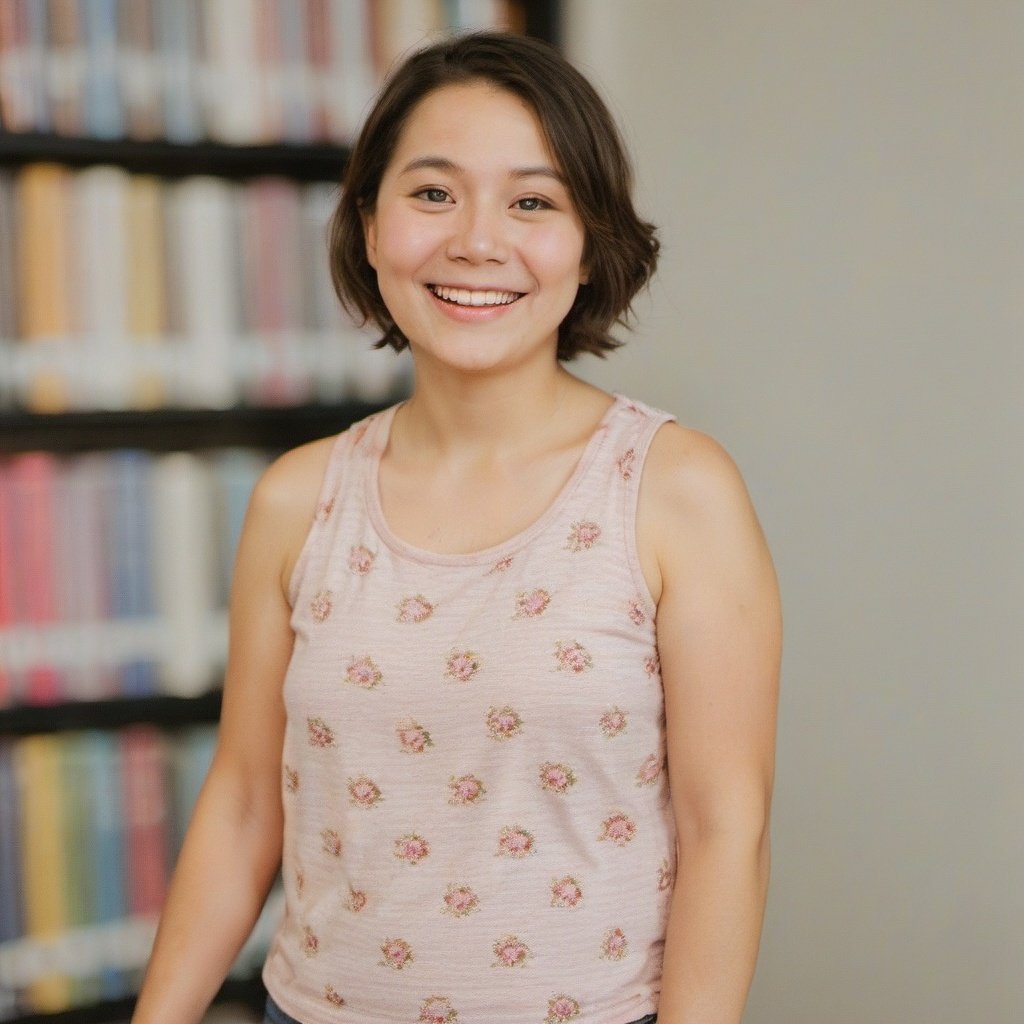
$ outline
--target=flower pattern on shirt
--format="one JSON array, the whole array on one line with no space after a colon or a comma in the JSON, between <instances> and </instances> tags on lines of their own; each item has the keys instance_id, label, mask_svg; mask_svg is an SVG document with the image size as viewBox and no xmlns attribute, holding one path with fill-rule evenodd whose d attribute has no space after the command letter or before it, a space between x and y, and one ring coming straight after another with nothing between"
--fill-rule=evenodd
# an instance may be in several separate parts
<instances>
[{"instance_id":1,"label":"flower pattern on shirt","mask_svg":"<svg viewBox=\"0 0 1024 1024\"><path fill-rule=\"evenodd\" d=\"M517 859L524 858L536 852L534 847L535 841L534 836L528 831L516 825L503 827L499 835L497 855Z\"/></svg>"},{"instance_id":2,"label":"flower pattern on shirt","mask_svg":"<svg viewBox=\"0 0 1024 1024\"><path fill-rule=\"evenodd\" d=\"M380 946L381 956L380 965L396 970L402 970L415 960L412 949L408 942L400 938L386 938Z\"/></svg>"},{"instance_id":3,"label":"flower pattern on shirt","mask_svg":"<svg viewBox=\"0 0 1024 1024\"><path fill-rule=\"evenodd\" d=\"M562 994L557 994L549 999L547 1015L544 1019L544 1024L562 1024L579 1016L581 1011L580 1003L572 997Z\"/></svg>"},{"instance_id":4,"label":"flower pattern on shirt","mask_svg":"<svg viewBox=\"0 0 1024 1024\"><path fill-rule=\"evenodd\" d=\"M568 671L579 674L593 667L593 658L582 644L577 641L570 643L558 641L555 647L555 657L558 662L558 669Z\"/></svg>"},{"instance_id":5,"label":"flower pattern on shirt","mask_svg":"<svg viewBox=\"0 0 1024 1024\"><path fill-rule=\"evenodd\" d=\"M504 572L512 566L514 560L513 556L505 556L497 561L488 571L485 575L490 575Z\"/></svg>"},{"instance_id":6,"label":"flower pattern on shirt","mask_svg":"<svg viewBox=\"0 0 1024 1024\"><path fill-rule=\"evenodd\" d=\"M527 944L514 934L507 934L496 940L492 947L495 959L491 966L507 968L523 967L532 954Z\"/></svg>"},{"instance_id":7,"label":"flower pattern on shirt","mask_svg":"<svg viewBox=\"0 0 1024 1024\"><path fill-rule=\"evenodd\" d=\"M541 788L549 792L564 794L577 782L577 777L571 768L563 763L546 762L539 767L539 777Z\"/></svg>"},{"instance_id":8,"label":"flower pattern on shirt","mask_svg":"<svg viewBox=\"0 0 1024 1024\"><path fill-rule=\"evenodd\" d=\"M313 620L318 623L323 623L330 616L332 609L332 592L329 590L321 590L315 596L310 604L310 610Z\"/></svg>"},{"instance_id":9,"label":"flower pattern on shirt","mask_svg":"<svg viewBox=\"0 0 1024 1024\"><path fill-rule=\"evenodd\" d=\"M623 480L629 481L633 475L636 459L636 452L634 448L629 448L617 459L616 464Z\"/></svg>"},{"instance_id":10,"label":"flower pattern on shirt","mask_svg":"<svg viewBox=\"0 0 1024 1024\"><path fill-rule=\"evenodd\" d=\"M674 882L674 872L668 860L664 858L658 871L657 886L658 892L664 892L670 890Z\"/></svg>"},{"instance_id":11,"label":"flower pattern on shirt","mask_svg":"<svg viewBox=\"0 0 1024 1024\"><path fill-rule=\"evenodd\" d=\"M583 892L577 879L570 874L553 880L551 886L551 899L550 903L551 907L570 908L578 907L583 898Z\"/></svg>"},{"instance_id":12,"label":"flower pattern on shirt","mask_svg":"<svg viewBox=\"0 0 1024 1024\"><path fill-rule=\"evenodd\" d=\"M547 609L551 601L551 596L547 590L539 588L528 592L519 592L516 597L514 619L540 617Z\"/></svg>"},{"instance_id":13,"label":"flower pattern on shirt","mask_svg":"<svg viewBox=\"0 0 1024 1024\"><path fill-rule=\"evenodd\" d=\"M464 917L479 909L479 898L472 888L466 885L453 884L448 886L443 896L443 905L442 912L458 918Z\"/></svg>"},{"instance_id":14,"label":"flower pattern on shirt","mask_svg":"<svg viewBox=\"0 0 1024 1024\"><path fill-rule=\"evenodd\" d=\"M644 624L647 620L647 616L643 606L639 600L633 599L628 602L627 609L627 613L630 619L635 625L640 626Z\"/></svg>"},{"instance_id":15,"label":"flower pattern on shirt","mask_svg":"<svg viewBox=\"0 0 1024 1024\"><path fill-rule=\"evenodd\" d=\"M567 543L568 550L576 553L592 549L601 536L601 527L595 522L586 520L572 523L569 533Z\"/></svg>"},{"instance_id":16,"label":"flower pattern on shirt","mask_svg":"<svg viewBox=\"0 0 1024 1024\"><path fill-rule=\"evenodd\" d=\"M406 719L396 724L395 730L399 741L401 752L416 754L424 753L428 748L433 746L433 741L429 732L413 719Z\"/></svg>"},{"instance_id":17,"label":"flower pattern on shirt","mask_svg":"<svg viewBox=\"0 0 1024 1024\"><path fill-rule=\"evenodd\" d=\"M452 1007L449 997L435 995L427 998L423 1002L417 1024L455 1024L458 1018L458 1012Z\"/></svg>"},{"instance_id":18,"label":"flower pattern on shirt","mask_svg":"<svg viewBox=\"0 0 1024 1024\"><path fill-rule=\"evenodd\" d=\"M322 844L322 850L332 856L339 857L342 851L342 840L340 834L337 830L329 828L324 828L320 833Z\"/></svg>"},{"instance_id":19,"label":"flower pattern on shirt","mask_svg":"<svg viewBox=\"0 0 1024 1024\"><path fill-rule=\"evenodd\" d=\"M660 660L657 650L645 659L644 664L644 671L648 676L653 677L659 674L660 670Z\"/></svg>"},{"instance_id":20,"label":"flower pattern on shirt","mask_svg":"<svg viewBox=\"0 0 1024 1024\"><path fill-rule=\"evenodd\" d=\"M661 774L664 763L664 759L656 754L650 754L643 762L637 772L636 777L636 786L647 786L653 784Z\"/></svg>"},{"instance_id":21,"label":"flower pattern on shirt","mask_svg":"<svg viewBox=\"0 0 1024 1024\"><path fill-rule=\"evenodd\" d=\"M316 956L319 951L319 939L309 926L304 926L303 935L302 949L305 956L310 957Z\"/></svg>"},{"instance_id":22,"label":"flower pattern on shirt","mask_svg":"<svg viewBox=\"0 0 1024 1024\"><path fill-rule=\"evenodd\" d=\"M436 607L421 594L402 599L397 606L397 621L404 623L421 623L430 617Z\"/></svg>"},{"instance_id":23,"label":"flower pattern on shirt","mask_svg":"<svg viewBox=\"0 0 1024 1024\"><path fill-rule=\"evenodd\" d=\"M307 719L307 727L310 746L321 748L332 747L336 744L333 731L320 717L312 717Z\"/></svg>"},{"instance_id":24,"label":"flower pattern on shirt","mask_svg":"<svg viewBox=\"0 0 1024 1024\"><path fill-rule=\"evenodd\" d=\"M335 988L330 984L325 984L324 997L326 1001L337 1007L345 1006L345 1000Z\"/></svg>"},{"instance_id":25,"label":"flower pattern on shirt","mask_svg":"<svg viewBox=\"0 0 1024 1024\"><path fill-rule=\"evenodd\" d=\"M362 911L367 904L368 900L367 894L363 891L350 887L349 893L349 897L345 905L348 910L354 913L358 913Z\"/></svg>"},{"instance_id":26,"label":"flower pattern on shirt","mask_svg":"<svg viewBox=\"0 0 1024 1024\"><path fill-rule=\"evenodd\" d=\"M458 777L451 776L448 786L449 792L448 803L454 806L464 806L477 803L486 795L486 789L481 780L471 774Z\"/></svg>"},{"instance_id":27,"label":"flower pattern on shirt","mask_svg":"<svg viewBox=\"0 0 1024 1024\"><path fill-rule=\"evenodd\" d=\"M523 719L509 704L499 708L493 706L489 708L485 720L488 732L492 738L501 741L509 739L519 734L523 727Z\"/></svg>"},{"instance_id":28,"label":"flower pattern on shirt","mask_svg":"<svg viewBox=\"0 0 1024 1024\"><path fill-rule=\"evenodd\" d=\"M372 569L376 557L375 553L365 546L361 545L351 547L348 559L348 566L351 572L357 575L364 576L368 574Z\"/></svg>"},{"instance_id":29,"label":"flower pattern on shirt","mask_svg":"<svg viewBox=\"0 0 1024 1024\"><path fill-rule=\"evenodd\" d=\"M609 841L621 847L629 843L636 836L636 824L628 815L616 811L602 822L602 829L599 839L603 841Z\"/></svg>"},{"instance_id":30,"label":"flower pattern on shirt","mask_svg":"<svg viewBox=\"0 0 1024 1024\"><path fill-rule=\"evenodd\" d=\"M409 833L394 841L394 857L413 865L417 864L429 855L430 849L429 844L426 839L416 833Z\"/></svg>"},{"instance_id":31,"label":"flower pattern on shirt","mask_svg":"<svg viewBox=\"0 0 1024 1024\"><path fill-rule=\"evenodd\" d=\"M617 961L624 959L628 951L628 943L626 937L621 928L614 928L606 932L602 942L600 955L602 959Z\"/></svg>"},{"instance_id":32,"label":"flower pattern on shirt","mask_svg":"<svg viewBox=\"0 0 1024 1024\"><path fill-rule=\"evenodd\" d=\"M298 790L300 782L299 772L285 763L283 767L284 773L284 777L286 790L290 793L294 793Z\"/></svg>"},{"instance_id":33,"label":"flower pattern on shirt","mask_svg":"<svg viewBox=\"0 0 1024 1024\"><path fill-rule=\"evenodd\" d=\"M352 659L347 666L345 675L346 681L365 689L375 689L383 680L383 674L372 658L368 656Z\"/></svg>"},{"instance_id":34,"label":"flower pattern on shirt","mask_svg":"<svg viewBox=\"0 0 1024 1024\"><path fill-rule=\"evenodd\" d=\"M348 790L350 803L356 806L371 808L380 802L383 798L380 788L374 781L363 774L362 776L348 779Z\"/></svg>"},{"instance_id":35,"label":"flower pattern on shirt","mask_svg":"<svg viewBox=\"0 0 1024 1024\"><path fill-rule=\"evenodd\" d=\"M599 724L602 732L606 737L611 738L617 736L626 730L628 723L627 715L617 705L609 709L601 716Z\"/></svg>"},{"instance_id":36,"label":"flower pattern on shirt","mask_svg":"<svg viewBox=\"0 0 1024 1024\"><path fill-rule=\"evenodd\" d=\"M318 523L322 523L327 521L332 514L335 504L335 499L333 498L328 500L319 502L316 509L314 519Z\"/></svg>"},{"instance_id":37,"label":"flower pattern on shirt","mask_svg":"<svg viewBox=\"0 0 1024 1024\"><path fill-rule=\"evenodd\" d=\"M469 682L480 669L480 660L476 653L470 650L455 650L450 653L446 662L445 678L460 682Z\"/></svg>"}]
</instances>

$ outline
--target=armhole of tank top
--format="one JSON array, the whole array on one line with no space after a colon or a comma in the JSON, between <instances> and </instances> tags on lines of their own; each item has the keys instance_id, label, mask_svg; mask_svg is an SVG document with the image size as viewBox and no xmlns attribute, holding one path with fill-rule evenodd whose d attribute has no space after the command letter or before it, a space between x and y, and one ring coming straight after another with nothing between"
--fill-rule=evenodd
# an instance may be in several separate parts
<instances>
[{"instance_id":1,"label":"armhole of tank top","mask_svg":"<svg viewBox=\"0 0 1024 1024\"><path fill-rule=\"evenodd\" d=\"M638 595L651 621L656 617L657 607L645 577L639 555L639 544L637 534L637 523L640 488L647 456L656 434L665 424L677 420L672 414L652 410L638 432L634 446L636 457L634 465L636 470L628 481L624 493L623 523L629 569Z\"/></svg>"},{"instance_id":2,"label":"armhole of tank top","mask_svg":"<svg viewBox=\"0 0 1024 1024\"><path fill-rule=\"evenodd\" d=\"M313 517L288 582L288 599L290 607L294 609L299 597L299 592L309 564L324 535L323 527L327 523L321 511L329 506L333 509L342 486L347 461L354 447L355 429L366 425L368 420L354 424L338 435L332 445L319 491Z\"/></svg>"}]
</instances>

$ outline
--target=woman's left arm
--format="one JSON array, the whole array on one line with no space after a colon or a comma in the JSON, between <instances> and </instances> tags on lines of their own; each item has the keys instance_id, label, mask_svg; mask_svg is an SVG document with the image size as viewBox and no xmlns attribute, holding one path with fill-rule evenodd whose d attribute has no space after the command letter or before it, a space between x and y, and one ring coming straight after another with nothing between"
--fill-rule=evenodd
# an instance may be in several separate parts
<instances>
[{"instance_id":1,"label":"woman's left arm","mask_svg":"<svg viewBox=\"0 0 1024 1024\"><path fill-rule=\"evenodd\" d=\"M666 941L658 1024L740 1024L757 958L769 875L769 815L774 766L775 731L782 634L780 600L774 567L746 487L732 459L711 437L670 424L658 432L645 467L638 527L645 568L658 584L657 636L665 696L669 782L677 832L678 866Z\"/></svg>"}]
</instances>

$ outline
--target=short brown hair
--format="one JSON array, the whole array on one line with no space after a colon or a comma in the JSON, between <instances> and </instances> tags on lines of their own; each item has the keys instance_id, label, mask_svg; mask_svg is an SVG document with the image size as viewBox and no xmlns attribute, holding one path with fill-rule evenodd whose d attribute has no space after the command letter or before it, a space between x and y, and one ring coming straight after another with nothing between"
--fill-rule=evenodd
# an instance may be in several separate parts
<instances>
[{"instance_id":1,"label":"short brown hair","mask_svg":"<svg viewBox=\"0 0 1024 1024\"><path fill-rule=\"evenodd\" d=\"M348 312L378 324L385 333L377 345L403 349L409 344L389 313L378 288L376 273L368 262L361 213L374 210L380 185L410 111L428 94L444 86L482 80L517 96L535 110L548 144L566 178L570 195L585 230L584 264L589 278L559 328L557 358L568 361L583 351L600 355L622 344L607 333L614 322L625 324L635 295L647 283L655 270L659 248L654 226L638 218L632 202L632 169L622 139L606 106L588 80L549 44L512 33L478 32L453 37L416 52L394 71L384 86L357 139L343 179L341 195L328 229L332 281Z\"/></svg>"}]
</instances>

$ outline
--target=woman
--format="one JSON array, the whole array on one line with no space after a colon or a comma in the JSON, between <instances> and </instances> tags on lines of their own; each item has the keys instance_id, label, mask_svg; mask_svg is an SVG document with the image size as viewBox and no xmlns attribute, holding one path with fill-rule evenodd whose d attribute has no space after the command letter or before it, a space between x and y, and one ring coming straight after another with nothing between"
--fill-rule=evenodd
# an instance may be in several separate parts
<instances>
[{"instance_id":1,"label":"woman","mask_svg":"<svg viewBox=\"0 0 1024 1024\"><path fill-rule=\"evenodd\" d=\"M717 442L646 406L586 385L562 365L580 352L615 348L608 331L655 269L657 240L631 206L629 165L609 113L586 80L547 45L511 35L479 34L442 42L411 57L387 83L356 144L331 232L333 277L344 302L383 329L382 344L411 350L416 382L409 401L278 459L255 489L239 551L232 600L230 653L218 750L179 861L135 1021L198 1021L246 937L281 862L287 910L265 966L269 1021L545 1022L734 1024L740 1020L755 963L768 877L768 828L781 631L776 575L738 469Z\"/></svg>"}]
</instances>

